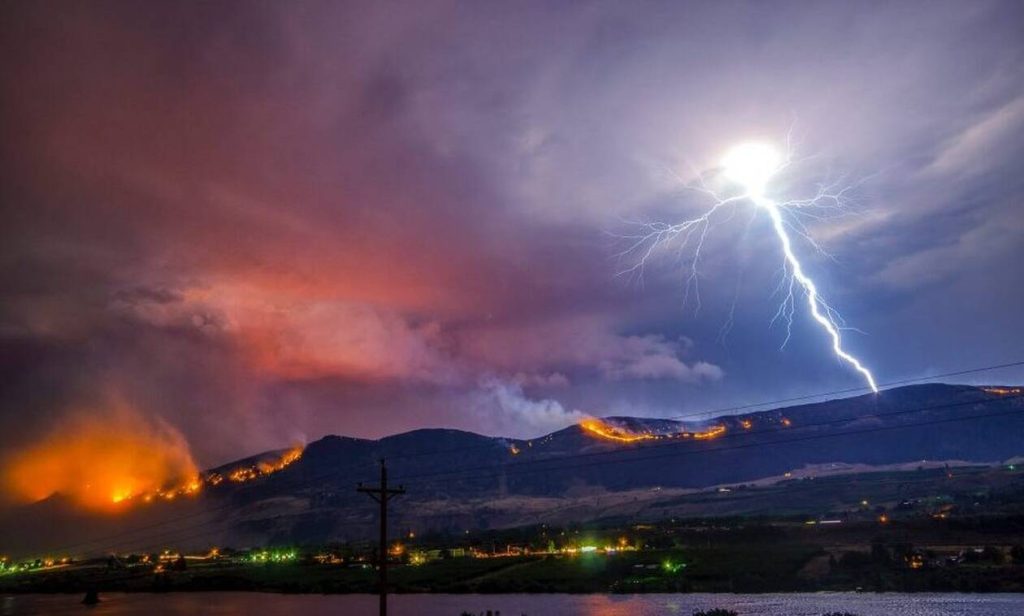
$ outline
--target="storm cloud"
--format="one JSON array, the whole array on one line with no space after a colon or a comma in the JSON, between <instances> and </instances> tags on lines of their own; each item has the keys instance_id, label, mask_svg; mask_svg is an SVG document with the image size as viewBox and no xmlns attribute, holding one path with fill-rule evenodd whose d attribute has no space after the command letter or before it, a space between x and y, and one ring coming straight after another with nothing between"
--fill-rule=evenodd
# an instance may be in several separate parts
<instances>
[{"instance_id":1,"label":"storm cloud","mask_svg":"<svg viewBox=\"0 0 1024 616\"><path fill-rule=\"evenodd\" d=\"M803 161L793 191L839 175L856 185L854 216L823 221L810 229L836 260L807 255L829 298L864 335L849 333L848 342L884 381L1021 359L1024 250L1020 168L1024 146L1024 12L1017 2L644 3L8 2L2 7L3 129L0 188L5 220L0 258L0 425L4 449L31 446L73 409L95 408L111 395L186 438L204 466L327 433L372 437L421 426L445 426L530 437L590 414L671 414L858 385L856 377L829 356L820 332L798 314L792 342L780 350L785 333L771 326L778 249L752 228L725 229L709 240L701 271L701 309L684 302L684 273L671 258L650 263L641 286L622 276L615 238L626 221L686 216L702 206L678 184L693 169L711 168L730 144L747 139L794 140ZM1020 379L1021 372L979 376L987 381Z\"/></svg>"}]
</instances>

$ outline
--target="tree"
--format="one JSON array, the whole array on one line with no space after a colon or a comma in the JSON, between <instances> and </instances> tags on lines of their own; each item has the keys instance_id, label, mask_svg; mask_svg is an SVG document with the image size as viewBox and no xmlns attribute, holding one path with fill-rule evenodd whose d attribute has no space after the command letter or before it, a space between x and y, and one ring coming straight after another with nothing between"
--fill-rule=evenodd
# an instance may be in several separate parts
<instances>
[{"instance_id":1,"label":"tree","mask_svg":"<svg viewBox=\"0 0 1024 616\"><path fill-rule=\"evenodd\" d=\"M1014 564L1024 564L1024 546L1020 545L1014 545L1010 551L1010 556Z\"/></svg>"},{"instance_id":2,"label":"tree","mask_svg":"<svg viewBox=\"0 0 1024 616\"><path fill-rule=\"evenodd\" d=\"M884 544L876 542L872 544L871 557L874 562L880 564L890 564L892 559L889 551Z\"/></svg>"},{"instance_id":3,"label":"tree","mask_svg":"<svg viewBox=\"0 0 1024 616\"><path fill-rule=\"evenodd\" d=\"M1005 556L1000 548L993 546L985 546L982 551L981 559L996 564L1000 564L1004 562Z\"/></svg>"}]
</instances>

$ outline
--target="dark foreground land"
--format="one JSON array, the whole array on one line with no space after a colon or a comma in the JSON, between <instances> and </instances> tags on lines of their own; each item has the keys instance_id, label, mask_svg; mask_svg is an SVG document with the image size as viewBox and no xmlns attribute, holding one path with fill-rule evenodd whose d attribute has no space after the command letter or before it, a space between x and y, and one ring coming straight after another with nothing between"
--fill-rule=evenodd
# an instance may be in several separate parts
<instances>
[{"instance_id":1,"label":"dark foreground land","mask_svg":"<svg viewBox=\"0 0 1024 616\"><path fill-rule=\"evenodd\" d=\"M1024 592L1024 473L1014 466L860 474L787 481L767 486L733 486L669 499L644 512L645 519L615 515L585 524L539 525L504 530L406 535L391 545L391 587L398 593L589 593L723 592L746 593L829 591L976 592ZM300 545L295 543L248 550L206 549L189 554L170 545L155 553L121 554L81 561L46 558L27 563L0 562L0 593L27 593L105 591L258 591L304 593L371 593L376 590L375 551L367 544ZM718 511L718 517L693 517L692 511Z\"/></svg>"},{"instance_id":2,"label":"dark foreground land","mask_svg":"<svg viewBox=\"0 0 1024 616\"><path fill-rule=\"evenodd\" d=\"M484 556L444 556L422 564L395 563L390 576L395 592L493 593L550 592L570 593L719 592L753 593L834 590L895 591L1024 592L1024 516L997 516L956 520L913 520L826 525L790 520L752 522L748 520L693 521L615 529L567 531L584 537L575 551L544 554ZM150 567L101 560L0 577L0 592L84 592L89 588L104 591L210 591L236 590L306 593L367 593L375 590L376 571L368 565L348 562L323 563L301 555L278 562L255 562L228 557L193 560L157 573ZM606 546L617 532L641 533L641 546L624 549L587 547L587 541Z\"/></svg>"}]
</instances>

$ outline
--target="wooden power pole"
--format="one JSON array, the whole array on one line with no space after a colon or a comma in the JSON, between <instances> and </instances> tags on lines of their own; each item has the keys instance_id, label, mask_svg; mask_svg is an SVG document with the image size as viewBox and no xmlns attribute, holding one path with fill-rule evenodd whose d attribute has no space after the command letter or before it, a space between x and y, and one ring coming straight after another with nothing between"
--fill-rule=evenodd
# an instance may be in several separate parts
<instances>
[{"instance_id":1,"label":"wooden power pole","mask_svg":"<svg viewBox=\"0 0 1024 616\"><path fill-rule=\"evenodd\" d=\"M363 487L362 482L358 484L357 491L367 494L380 505L380 528L378 556L379 562L378 566L379 576L379 616L387 616L387 577L388 555L387 524L387 506L390 499L405 493L404 487L400 486L396 488L389 488L387 482L387 469L383 457L380 461L380 485L376 487Z\"/></svg>"}]
</instances>

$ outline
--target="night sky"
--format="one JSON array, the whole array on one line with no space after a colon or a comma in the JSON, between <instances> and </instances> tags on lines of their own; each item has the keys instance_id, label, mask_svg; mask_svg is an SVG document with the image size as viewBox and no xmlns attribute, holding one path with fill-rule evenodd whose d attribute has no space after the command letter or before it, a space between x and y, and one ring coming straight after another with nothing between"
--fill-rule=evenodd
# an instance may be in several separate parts
<instances>
[{"instance_id":1,"label":"night sky","mask_svg":"<svg viewBox=\"0 0 1024 616\"><path fill-rule=\"evenodd\" d=\"M880 383L1024 359L1024 167L1024 5L1018 2L217 2L74 2L2 3L2 247L0 251L0 446L6 456L91 420L185 439L201 467L332 433L371 438L420 427L455 427L493 434L530 437L563 427L585 414L662 416L860 386L860 378L830 355L828 341L798 306L790 343L773 317L780 256L762 218L739 217L710 235L700 267L700 306L685 297L686 262L666 253L648 264L642 280L622 275L621 238L636 221L685 219L707 207L701 196L682 189L693 169L712 170L730 145L752 139L783 144L791 133L800 162L790 175L792 192L838 178L852 186L850 211L811 226L811 234L835 259L798 247L826 296L861 333L846 332L846 344L873 369ZM961 382L1020 382L1020 369L959 378Z\"/></svg>"}]
</instances>

